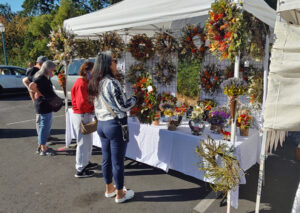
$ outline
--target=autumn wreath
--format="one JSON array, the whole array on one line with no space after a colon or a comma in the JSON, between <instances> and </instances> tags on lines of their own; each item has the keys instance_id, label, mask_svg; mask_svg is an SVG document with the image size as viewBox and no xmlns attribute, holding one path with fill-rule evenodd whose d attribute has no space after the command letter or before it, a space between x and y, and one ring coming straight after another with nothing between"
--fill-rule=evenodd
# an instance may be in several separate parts
<instances>
[{"instance_id":1,"label":"autumn wreath","mask_svg":"<svg viewBox=\"0 0 300 213\"><path fill-rule=\"evenodd\" d=\"M159 83L165 85L170 85L173 79L175 74L176 74L176 68L172 63L172 62L166 59L162 59L157 63L155 65L153 69L154 69L154 77L157 81Z\"/></svg>"},{"instance_id":2,"label":"autumn wreath","mask_svg":"<svg viewBox=\"0 0 300 213\"><path fill-rule=\"evenodd\" d=\"M216 66L208 65L204 67L203 68L203 69L200 76L201 86L202 90L211 95L212 95L218 90L219 90L221 82L221 71Z\"/></svg>"},{"instance_id":3,"label":"autumn wreath","mask_svg":"<svg viewBox=\"0 0 300 213\"><path fill-rule=\"evenodd\" d=\"M156 52L158 56L166 56L177 52L178 48L178 44L176 40L173 36L169 35L172 33L170 32L163 32L161 33L156 33L155 36L155 46Z\"/></svg>"},{"instance_id":4,"label":"autumn wreath","mask_svg":"<svg viewBox=\"0 0 300 213\"><path fill-rule=\"evenodd\" d=\"M139 64L134 64L130 66L128 75L127 79L128 77L128 82L133 83L135 83L136 82L138 77L146 77L148 74L148 72L144 66L144 64L142 63L137 63Z\"/></svg>"},{"instance_id":5,"label":"autumn wreath","mask_svg":"<svg viewBox=\"0 0 300 213\"><path fill-rule=\"evenodd\" d=\"M100 51L101 50L105 50L103 51L110 50L111 50L115 58L121 58L122 57L122 53L125 49L125 45L120 35L115 32L106 32L99 36Z\"/></svg>"},{"instance_id":6,"label":"autumn wreath","mask_svg":"<svg viewBox=\"0 0 300 213\"><path fill-rule=\"evenodd\" d=\"M128 45L129 51L135 59L139 60L140 61L145 61L152 58L154 55L154 46L151 39L145 34L141 34L133 36Z\"/></svg>"},{"instance_id":7,"label":"autumn wreath","mask_svg":"<svg viewBox=\"0 0 300 213\"><path fill-rule=\"evenodd\" d=\"M199 26L187 25L183 30L183 35L181 39L181 47L180 54L184 59L189 60L196 59L200 59L200 60L204 57L205 49L205 42L206 38L204 30Z\"/></svg>"},{"instance_id":8,"label":"autumn wreath","mask_svg":"<svg viewBox=\"0 0 300 213\"><path fill-rule=\"evenodd\" d=\"M137 104L132 108L130 112L132 116L137 116L140 122L142 123L151 124L155 117L157 110L157 106L156 89L153 85L152 77L149 75L146 77L139 77L138 76L137 81L133 86L134 94L140 93L145 94L138 101L137 99Z\"/></svg>"}]
</instances>

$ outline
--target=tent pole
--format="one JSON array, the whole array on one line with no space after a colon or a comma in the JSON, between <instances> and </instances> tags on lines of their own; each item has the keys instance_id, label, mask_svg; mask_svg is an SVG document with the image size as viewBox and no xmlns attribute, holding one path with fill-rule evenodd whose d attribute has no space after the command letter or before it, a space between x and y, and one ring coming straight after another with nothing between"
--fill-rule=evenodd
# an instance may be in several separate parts
<instances>
[{"instance_id":1,"label":"tent pole","mask_svg":"<svg viewBox=\"0 0 300 213\"><path fill-rule=\"evenodd\" d=\"M260 157L260 165L258 183L256 202L256 204L255 213L259 213L259 209L261 196L262 186L265 185L265 162L266 154L265 156L266 149L267 131L265 130L264 129L263 134ZM269 64L269 42L270 36L268 33L266 36L265 52L264 67L264 89L263 100L261 117L261 121L263 121L263 117L265 105L265 103L267 95L267 89L268 81L267 76L268 78Z\"/></svg>"},{"instance_id":2,"label":"tent pole","mask_svg":"<svg viewBox=\"0 0 300 213\"><path fill-rule=\"evenodd\" d=\"M259 209L261 196L262 187L263 177L264 168L265 158L266 142L267 136L267 131L264 131L263 134L261 150L260 157L260 164L259 173L258 184L256 200L256 204L255 213L259 213Z\"/></svg>"},{"instance_id":3,"label":"tent pole","mask_svg":"<svg viewBox=\"0 0 300 213\"><path fill-rule=\"evenodd\" d=\"M235 148L235 144L236 128L236 115L233 119L232 117L231 128L231 142ZM234 77L237 78L239 78L239 74L240 60L240 54L239 52L237 56L235 56L235 58L234 73ZM236 114L235 112L234 114Z\"/></svg>"},{"instance_id":4,"label":"tent pole","mask_svg":"<svg viewBox=\"0 0 300 213\"><path fill-rule=\"evenodd\" d=\"M69 64L67 61L62 62L64 63L65 79L66 83L66 87L65 102L65 118L66 120L66 115L68 111L68 92L67 87L68 83L67 85L68 77L68 67L72 60L71 59ZM67 149L69 146L66 146Z\"/></svg>"},{"instance_id":5,"label":"tent pole","mask_svg":"<svg viewBox=\"0 0 300 213\"><path fill-rule=\"evenodd\" d=\"M226 213L230 213L231 199L230 192L232 191L228 191L227 194L227 209Z\"/></svg>"}]
</instances>

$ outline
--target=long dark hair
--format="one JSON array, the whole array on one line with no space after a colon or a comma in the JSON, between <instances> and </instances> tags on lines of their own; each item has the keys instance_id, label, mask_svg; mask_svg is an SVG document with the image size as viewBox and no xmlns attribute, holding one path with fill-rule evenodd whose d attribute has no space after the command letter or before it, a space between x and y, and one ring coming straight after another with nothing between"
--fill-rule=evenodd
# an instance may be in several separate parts
<instances>
[{"instance_id":1,"label":"long dark hair","mask_svg":"<svg viewBox=\"0 0 300 213\"><path fill-rule=\"evenodd\" d=\"M95 60L94 66L92 70L91 75L88 86L88 92L91 100L93 100L98 96L100 92L99 83L106 75L108 75L114 78L114 76L112 72L110 67L112 62L112 55L110 51L106 51L98 54Z\"/></svg>"}]
</instances>

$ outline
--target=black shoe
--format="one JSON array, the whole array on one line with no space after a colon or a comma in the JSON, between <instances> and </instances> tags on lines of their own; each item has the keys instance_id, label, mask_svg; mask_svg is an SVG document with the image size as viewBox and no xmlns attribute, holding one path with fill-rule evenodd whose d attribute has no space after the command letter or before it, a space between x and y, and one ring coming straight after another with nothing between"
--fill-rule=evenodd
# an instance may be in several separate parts
<instances>
[{"instance_id":1,"label":"black shoe","mask_svg":"<svg viewBox=\"0 0 300 213\"><path fill-rule=\"evenodd\" d=\"M91 177L95 175L95 172L88 170L84 169L82 172L78 172L77 170L77 172L74 176L78 178L82 178Z\"/></svg>"},{"instance_id":2,"label":"black shoe","mask_svg":"<svg viewBox=\"0 0 300 213\"><path fill-rule=\"evenodd\" d=\"M87 170L92 170L97 168L98 166L98 164L97 163L93 163L89 162L89 164L84 168Z\"/></svg>"}]
</instances>

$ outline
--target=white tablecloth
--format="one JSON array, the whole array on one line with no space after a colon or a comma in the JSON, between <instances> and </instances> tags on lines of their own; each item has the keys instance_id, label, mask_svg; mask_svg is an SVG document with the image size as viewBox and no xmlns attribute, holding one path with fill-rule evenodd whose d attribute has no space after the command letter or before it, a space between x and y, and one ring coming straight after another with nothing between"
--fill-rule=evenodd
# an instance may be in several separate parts
<instances>
[{"instance_id":1,"label":"white tablecloth","mask_svg":"<svg viewBox=\"0 0 300 213\"><path fill-rule=\"evenodd\" d=\"M201 140L206 138L208 134L213 138L217 140L222 140L223 136L219 134L212 134L207 126L202 136L195 136L191 134L191 131L186 122L179 126L176 131L168 131L166 123L165 123L158 126L142 124L129 118L128 123L130 136L130 140L127 148L126 157L161 169L167 172L169 168L201 180L207 181L203 176L203 172L198 169L197 165L200 161L200 158L195 151L195 147L199 145ZM257 162L259 162L260 145L261 141L258 131L254 129L250 129L249 136L245 137L237 136L235 146L235 153L243 170L247 170ZM75 137L74 130L72 127L72 122L70 119L70 113L73 113L72 109L69 109L66 115L66 146L68 146ZM101 147L101 143L98 135L95 131L93 134L93 145ZM245 184L246 182L245 177L242 177L241 184Z\"/></svg>"}]
</instances>

